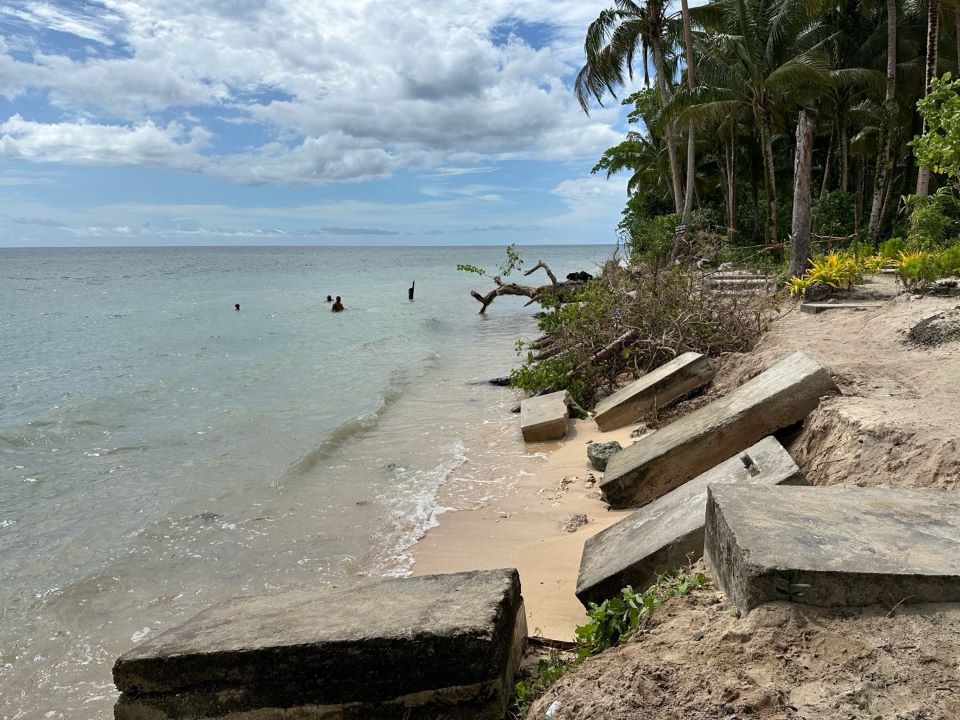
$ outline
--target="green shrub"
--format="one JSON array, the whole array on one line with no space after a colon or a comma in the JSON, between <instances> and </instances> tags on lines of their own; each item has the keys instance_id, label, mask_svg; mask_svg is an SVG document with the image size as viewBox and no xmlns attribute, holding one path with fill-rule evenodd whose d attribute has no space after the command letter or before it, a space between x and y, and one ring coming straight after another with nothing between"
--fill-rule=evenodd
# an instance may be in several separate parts
<instances>
[{"instance_id":1,"label":"green shrub","mask_svg":"<svg viewBox=\"0 0 960 720\"><path fill-rule=\"evenodd\" d=\"M853 233L855 224L854 201L854 196L841 190L837 189L812 202L811 217L815 232L821 235L834 236L847 236Z\"/></svg>"},{"instance_id":2,"label":"green shrub","mask_svg":"<svg viewBox=\"0 0 960 720\"><path fill-rule=\"evenodd\" d=\"M654 217L650 219L636 220L626 228L628 249L632 260L644 260L658 266L665 264L669 258L673 245L676 228L679 223L679 217L675 214L668 214Z\"/></svg>"},{"instance_id":3,"label":"green shrub","mask_svg":"<svg viewBox=\"0 0 960 720\"><path fill-rule=\"evenodd\" d=\"M905 240L900 237L893 237L879 244L879 255L891 259L897 258L901 252L905 251L907 246Z\"/></svg>"},{"instance_id":4,"label":"green shrub","mask_svg":"<svg viewBox=\"0 0 960 720\"><path fill-rule=\"evenodd\" d=\"M948 221L939 204L928 198L917 199L910 217L908 235L909 245L915 248L929 250L939 247L943 244Z\"/></svg>"},{"instance_id":5,"label":"green shrub","mask_svg":"<svg viewBox=\"0 0 960 720\"><path fill-rule=\"evenodd\" d=\"M952 246L943 252L940 257L940 261L941 269L944 275L956 275L960 274L960 242Z\"/></svg>"},{"instance_id":6,"label":"green shrub","mask_svg":"<svg viewBox=\"0 0 960 720\"><path fill-rule=\"evenodd\" d=\"M702 587L707 581L705 573L681 573L674 576L666 575L659 577L657 583L644 592L635 592L631 586L624 587L619 596L605 600L602 604L589 603L588 615L590 622L576 629L578 656L582 658L597 654L616 645L637 631L641 621L649 616L669 598L685 595L694 589Z\"/></svg>"}]
</instances>

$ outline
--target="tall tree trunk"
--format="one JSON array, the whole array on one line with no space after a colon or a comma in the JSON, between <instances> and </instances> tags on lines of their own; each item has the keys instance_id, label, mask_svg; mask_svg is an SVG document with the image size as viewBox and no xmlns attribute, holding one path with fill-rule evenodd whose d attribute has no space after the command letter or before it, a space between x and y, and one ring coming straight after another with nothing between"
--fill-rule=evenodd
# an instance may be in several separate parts
<instances>
[{"instance_id":1,"label":"tall tree trunk","mask_svg":"<svg viewBox=\"0 0 960 720\"><path fill-rule=\"evenodd\" d=\"M955 37L957 53L958 77L960 77L960 7L959 5L955 12Z\"/></svg>"},{"instance_id":2,"label":"tall tree trunk","mask_svg":"<svg viewBox=\"0 0 960 720\"><path fill-rule=\"evenodd\" d=\"M888 210L893 193L896 177L895 172L896 164L901 152L901 145L899 136L892 149L891 168L891 174L888 179L881 211L881 226L884 220L888 215Z\"/></svg>"},{"instance_id":3,"label":"tall tree trunk","mask_svg":"<svg viewBox=\"0 0 960 720\"><path fill-rule=\"evenodd\" d=\"M821 199L827 194L829 186L830 168L832 156L834 150L835 128L832 127L826 156L824 162L824 168L819 196Z\"/></svg>"},{"instance_id":4,"label":"tall tree trunk","mask_svg":"<svg viewBox=\"0 0 960 720\"><path fill-rule=\"evenodd\" d=\"M776 183L772 145L772 120L770 111L766 108L762 108L760 121L761 133L761 147L763 154L765 192L767 201L767 212L766 241L767 245L775 245L777 241L777 210Z\"/></svg>"},{"instance_id":5,"label":"tall tree trunk","mask_svg":"<svg viewBox=\"0 0 960 720\"><path fill-rule=\"evenodd\" d=\"M811 184L813 137L813 126L804 109L799 114L796 137L791 253L788 276L800 277L806 269L810 256L811 202Z\"/></svg>"},{"instance_id":6,"label":"tall tree trunk","mask_svg":"<svg viewBox=\"0 0 960 720\"><path fill-rule=\"evenodd\" d=\"M926 63L924 96L929 93L931 82L936 73L938 54L939 24L939 16L940 0L928 0L928 17ZM931 171L922 165L919 169L916 190L916 195L928 195ZM922 132L926 134L928 127L924 120Z\"/></svg>"},{"instance_id":7,"label":"tall tree trunk","mask_svg":"<svg viewBox=\"0 0 960 720\"><path fill-rule=\"evenodd\" d=\"M874 242L878 239L881 225L883 201L887 183L892 182L893 159L891 149L894 126L896 69L897 31L897 15L896 0L886 0L887 20L887 73L883 116L881 122L880 136L882 144L880 154L877 160L877 165L868 231L870 237Z\"/></svg>"},{"instance_id":8,"label":"tall tree trunk","mask_svg":"<svg viewBox=\"0 0 960 720\"><path fill-rule=\"evenodd\" d=\"M685 196L681 223L686 225L692 208L694 191L696 158L695 153L695 125L691 119L688 124L688 141ZM693 51L693 45L688 4L687 0L681 0L681 8L686 65L686 73L688 89L693 92L696 86L695 81L695 63Z\"/></svg>"},{"instance_id":9,"label":"tall tree trunk","mask_svg":"<svg viewBox=\"0 0 960 720\"><path fill-rule=\"evenodd\" d=\"M671 177L673 195L676 214L681 215L683 211L684 196L682 180L677 153L677 141L674 122L668 119L665 131ZM662 106L665 108L669 101L666 66L662 46L659 38L654 36L651 40L656 77L656 81Z\"/></svg>"},{"instance_id":10,"label":"tall tree trunk","mask_svg":"<svg viewBox=\"0 0 960 720\"><path fill-rule=\"evenodd\" d=\"M840 142L841 164L841 180L840 189L845 193L849 191L849 144L847 128L845 118L841 116L840 121Z\"/></svg>"}]
</instances>

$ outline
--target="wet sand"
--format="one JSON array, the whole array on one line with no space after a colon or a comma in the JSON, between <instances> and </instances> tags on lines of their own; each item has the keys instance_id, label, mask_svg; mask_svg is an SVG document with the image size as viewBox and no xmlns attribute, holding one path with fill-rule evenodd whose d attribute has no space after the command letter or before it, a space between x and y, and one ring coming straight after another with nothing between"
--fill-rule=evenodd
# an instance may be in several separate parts
<instances>
[{"instance_id":1,"label":"wet sand","mask_svg":"<svg viewBox=\"0 0 960 720\"><path fill-rule=\"evenodd\" d=\"M560 442L526 445L529 451L543 451L548 455L545 464L532 475L520 475L514 492L501 500L479 509L449 512L440 516L439 525L429 531L414 549L414 574L422 574L502 567L516 567L520 573L530 635L572 641L576 626L585 623L585 611L573 594L584 541L630 512L610 511L601 499L597 484L590 482L591 475L597 482L603 475L589 467L586 451L588 442L617 440L625 447L631 443L630 433L637 426L633 425L602 434L592 419L570 420L566 439ZM587 515L588 523L572 532L564 530L564 523L579 512Z\"/></svg>"}]
</instances>

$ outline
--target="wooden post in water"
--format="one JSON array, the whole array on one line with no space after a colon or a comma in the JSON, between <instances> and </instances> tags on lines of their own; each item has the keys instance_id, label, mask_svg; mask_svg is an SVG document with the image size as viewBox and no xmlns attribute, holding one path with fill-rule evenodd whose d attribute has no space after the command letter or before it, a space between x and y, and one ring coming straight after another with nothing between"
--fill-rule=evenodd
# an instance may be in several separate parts
<instances>
[{"instance_id":1,"label":"wooden post in water","mask_svg":"<svg viewBox=\"0 0 960 720\"><path fill-rule=\"evenodd\" d=\"M408 298L409 302L414 300L414 295L415 281L413 281L410 288L408 290Z\"/></svg>"}]
</instances>

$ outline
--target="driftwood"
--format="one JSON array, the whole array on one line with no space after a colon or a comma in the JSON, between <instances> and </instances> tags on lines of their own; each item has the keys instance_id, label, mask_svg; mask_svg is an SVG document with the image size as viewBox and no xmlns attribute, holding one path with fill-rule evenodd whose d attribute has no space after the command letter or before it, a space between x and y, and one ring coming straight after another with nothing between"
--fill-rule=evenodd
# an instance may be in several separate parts
<instances>
[{"instance_id":1,"label":"driftwood","mask_svg":"<svg viewBox=\"0 0 960 720\"><path fill-rule=\"evenodd\" d=\"M522 296L530 299L527 305L540 301L541 298L549 296L557 299L561 302L566 302L572 300L577 292L583 287L584 283L579 280L558 281L551 269L541 260L532 268L524 272L524 277L529 276L538 270L543 269L551 281L550 285L545 285L536 287L523 285L515 283L504 283L499 276L492 277L496 287L484 296L472 289L469 294L482 305L479 314L484 314L488 306L498 297L504 295Z\"/></svg>"}]
</instances>

